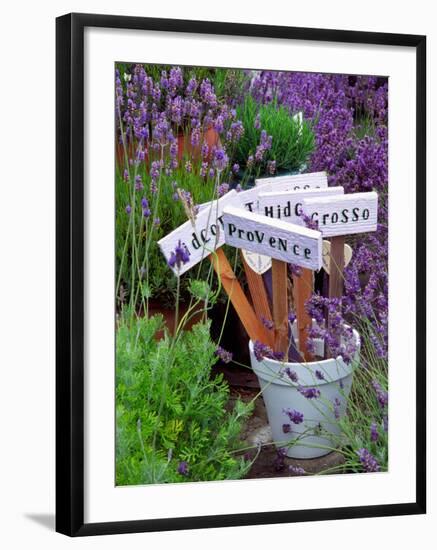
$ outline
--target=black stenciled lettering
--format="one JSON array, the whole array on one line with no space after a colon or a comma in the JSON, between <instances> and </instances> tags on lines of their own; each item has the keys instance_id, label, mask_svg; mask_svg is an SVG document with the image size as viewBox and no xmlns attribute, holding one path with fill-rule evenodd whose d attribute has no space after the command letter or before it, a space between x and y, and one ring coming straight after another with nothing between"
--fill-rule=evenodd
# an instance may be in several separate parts
<instances>
[{"instance_id":1,"label":"black stenciled lettering","mask_svg":"<svg viewBox=\"0 0 437 550\"><path fill-rule=\"evenodd\" d=\"M293 247L293 254L296 255L300 255L299 249L300 251L300 246L298 244L294 244Z\"/></svg>"},{"instance_id":2,"label":"black stenciled lettering","mask_svg":"<svg viewBox=\"0 0 437 550\"><path fill-rule=\"evenodd\" d=\"M206 237L207 229L202 229L200 233L201 237L203 242L206 243L210 241L210 240L211 239Z\"/></svg>"},{"instance_id":3,"label":"black stenciled lettering","mask_svg":"<svg viewBox=\"0 0 437 550\"><path fill-rule=\"evenodd\" d=\"M307 248L305 248L304 251L304 257L307 259L309 259L311 255L311 249Z\"/></svg>"},{"instance_id":4,"label":"black stenciled lettering","mask_svg":"<svg viewBox=\"0 0 437 550\"><path fill-rule=\"evenodd\" d=\"M349 210L347 209L343 209L342 214L341 222L343 223L347 223L349 219L348 214Z\"/></svg>"},{"instance_id":5,"label":"black stenciled lettering","mask_svg":"<svg viewBox=\"0 0 437 550\"><path fill-rule=\"evenodd\" d=\"M332 213L331 219L331 223L335 224L336 223L338 222L339 217L337 212L333 212L335 213Z\"/></svg>"},{"instance_id":6,"label":"black stenciled lettering","mask_svg":"<svg viewBox=\"0 0 437 550\"><path fill-rule=\"evenodd\" d=\"M278 250L282 250L281 249L285 251L287 250L287 243L286 239L280 238L278 240Z\"/></svg>"},{"instance_id":7,"label":"black stenciled lettering","mask_svg":"<svg viewBox=\"0 0 437 550\"><path fill-rule=\"evenodd\" d=\"M325 225L326 225L327 221L326 221L328 217L329 219L329 212L328 214L324 214L322 218L322 224Z\"/></svg>"},{"instance_id":8,"label":"black stenciled lettering","mask_svg":"<svg viewBox=\"0 0 437 550\"><path fill-rule=\"evenodd\" d=\"M254 238L254 233L251 231L247 231L246 235L249 242L253 242L255 237Z\"/></svg>"},{"instance_id":9,"label":"black stenciled lettering","mask_svg":"<svg viewBox=\"0 0 437 550\"><path fill-rule=\"evenodd\" d=\"M265 215L273 218L274 217L273 214L273 206L267 207L266 205L265 210Z\"/></svg>"},{"instance_id":10,"label":"black stenciled lettering","mask_svg":"<svg viewBox=\"0 0 437 550\"><path fill-rule=\"evenodd\" d=\"M255 235L257 239L258 243L262 243L264 239L264 233L257 230L255 230Z\"/></svg>"},{"instance_id":11,"label":"black stenciled lettering","mask_svg":"<svg viewBox=\"0 0 437 550\"><path fill-rule=\"evenodd\" d=\"M244 237L244 233L245 233L244 229L238 229L238 237L241 239L245 238Z\"/></svg>"},{"instance_id":12,"label":"black stenciled lettering","mask_svg":"<svg viewBox=\"0 0 437 550\"><path fill-rule=\"evenodd\" d=\"M273 249L275 246L276 242L276 238L272 236L272 237L269 238L269 244Z\"/></svg>"},{"instance_id":13,"label":"black stenciled lettering","mask_svg":"<svg viewBox=\"0 0 437 550\"><path fill-rule=\"evenodd\" d=\"M233 223L229 223L228 226L228 232L231 237L235 231L236 233L237 228Z\"/></svg>"},{"instance_id":14,"label":"black stenciled lettering","mask_svg":"<svg viewBox=\"0 0 437 550\"><path fill-rule=\"evenodd\" d=\"M362 216L364 220L365 220L369 219L370 213L369 209L367 208L365 208L362 213Z\"/></svg>"},{"instance_id":15,"label":"black stenciled lettering","mask_svg":"<svg viewBox=\"0 0 437 550\"><path fill-rule=\"evenodd\" d=\"M353 216L352 219L353 223L354 222L358 221L359 217L359 209L360 208L356 207L352 209Z\"/></svg>"},{"instance_id":16,"label":"black stenciled lettering","mask_svg":"<svg viewBox=\"0 0 437 550\"><path fill-rule=\"evenodd\" d=\"M196 234L196 233L193 232L192 235L192 245L195 250L198 250L201 246L201 245Z\"/></svg>"}]
</instances>

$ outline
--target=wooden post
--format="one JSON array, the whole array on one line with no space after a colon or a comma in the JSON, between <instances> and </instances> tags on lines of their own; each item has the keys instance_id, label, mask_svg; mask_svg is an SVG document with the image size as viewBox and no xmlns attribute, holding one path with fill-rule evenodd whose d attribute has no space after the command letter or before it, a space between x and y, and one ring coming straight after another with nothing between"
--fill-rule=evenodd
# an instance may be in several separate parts
<instances>
[{"instance_id":1,"label":"wooden post","mask_svg":"<svg viewBox=\"0 0 437 550\"><path fill-rule=\"evenodd\" d=\"M293 291L296 311L299 341L299 349L307 362L313 360L312 356L308 351L307 346L308 332L311 327L312 321L305 308L305 302L312 297L313 285L313 273L310 269L301 268L301 276L293 275Z\"/></svg>"},{"instance_id":2,"label":"wooden post","mask_svg":"<svg viewBox=\"0 0 437 550\"><path fill-rule=\"evenodd\" d=\"M329 281L329 298L341 298L343 293L343 286L344 252L344 235L341 235L332 237L331 241L330 256Z\"/></svg>"},{"instance_id":3,"label":"wooden post","mask_svg":"<svg viewBox=\"0 0 437 550\"><path fill-rule=\"evenodd\" d=\"M283 352L286 359L288 355L288 300L287 277L287 264L280 260L272 259L272 277L273 299L273 317L275 328L275 334L274 351Z\"/></svg>"},{"instance_id":4,"label":"wooden post","mask_svg":"<svg viewBox=\"0 0 437 550\"><path fill-rule=\"evenodd\" d=\"M221 281L223 287L229 296L232 303L247 333L252 341L258 340L266 344L272 338L268 331L257 317L241 287L231 266L222 248L219 248L213 253L208 256L208 257Z\"/></svg>"},{"instance_id":5,"label":"wooden post","mask_svg":"<svg viewBox=\"0 0 437 550\"><path fill-rule=\"evenodd\" d=\"M267 293L262 275L254 271L247 263L242 252L241 253L241 257L252 300L252 303L256 313L259 318L264 317L267 321L272 321L272 317Z\"/></svg>"}]
</instances>

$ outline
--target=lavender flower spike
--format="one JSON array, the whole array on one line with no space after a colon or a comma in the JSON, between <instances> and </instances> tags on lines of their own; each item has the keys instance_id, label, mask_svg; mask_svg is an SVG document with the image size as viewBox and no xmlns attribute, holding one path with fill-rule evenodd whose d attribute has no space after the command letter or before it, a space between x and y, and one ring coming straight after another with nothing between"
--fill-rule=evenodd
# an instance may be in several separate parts
<instances>
[{"instance_id":1,"label":"lavender flower spike","mask_svg":"<svg viewBox=\"0 0 437 550\"><path fill-rule=\"evenodd\" d=\"M372 454L365 448L362 448L355 452L358 456L364 471L367 472L380 472L380 465Z\"/></svg>"}]
</instances>

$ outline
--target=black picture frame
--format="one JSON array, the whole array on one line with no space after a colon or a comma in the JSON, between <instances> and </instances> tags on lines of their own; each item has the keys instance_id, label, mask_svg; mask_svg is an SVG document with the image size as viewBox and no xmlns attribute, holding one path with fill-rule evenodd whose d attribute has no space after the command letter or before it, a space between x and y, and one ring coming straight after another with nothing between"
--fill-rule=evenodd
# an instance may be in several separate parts
<instances>
[{"instance_id":1,"label":"black picture frame","mask_svg":"<svg viewBox=\"0 0 437 550\"><path fill-rule=\"evenodd\" d=\"M71 536L77 536L233 526L418 514L426 512L426 405L425 401L426 327L426 233L426 40L426 36L243 24L88 14L68 14L56 19L56 178L57 182L56 253L56 465L56 531ZM416 53L416 177L417 211L416 320L417 324L416 387L416 501L405 503L336 508L155 519L99 523L84 523L84 240L84 33L85 27L98 27L162 31L333 42L371 44L414 48Z\"/></svg>"}]
</instances>

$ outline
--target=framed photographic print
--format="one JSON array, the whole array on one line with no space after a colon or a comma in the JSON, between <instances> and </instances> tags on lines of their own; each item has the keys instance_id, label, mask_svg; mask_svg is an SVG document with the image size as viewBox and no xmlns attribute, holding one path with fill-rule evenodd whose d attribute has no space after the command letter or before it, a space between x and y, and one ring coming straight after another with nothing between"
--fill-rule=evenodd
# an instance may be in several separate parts
<instances>
[{"instance_id":1,"label":"framed photographic print","mask_svg":"<svg viewBox=\"0 0 437 550\"><path fill-rule=\"evenodd\" d=\"M425 513L425 96L426 39L421 36L68 13L57 19L57 531L73 536Z\"/></svg>"}]
</instances>

